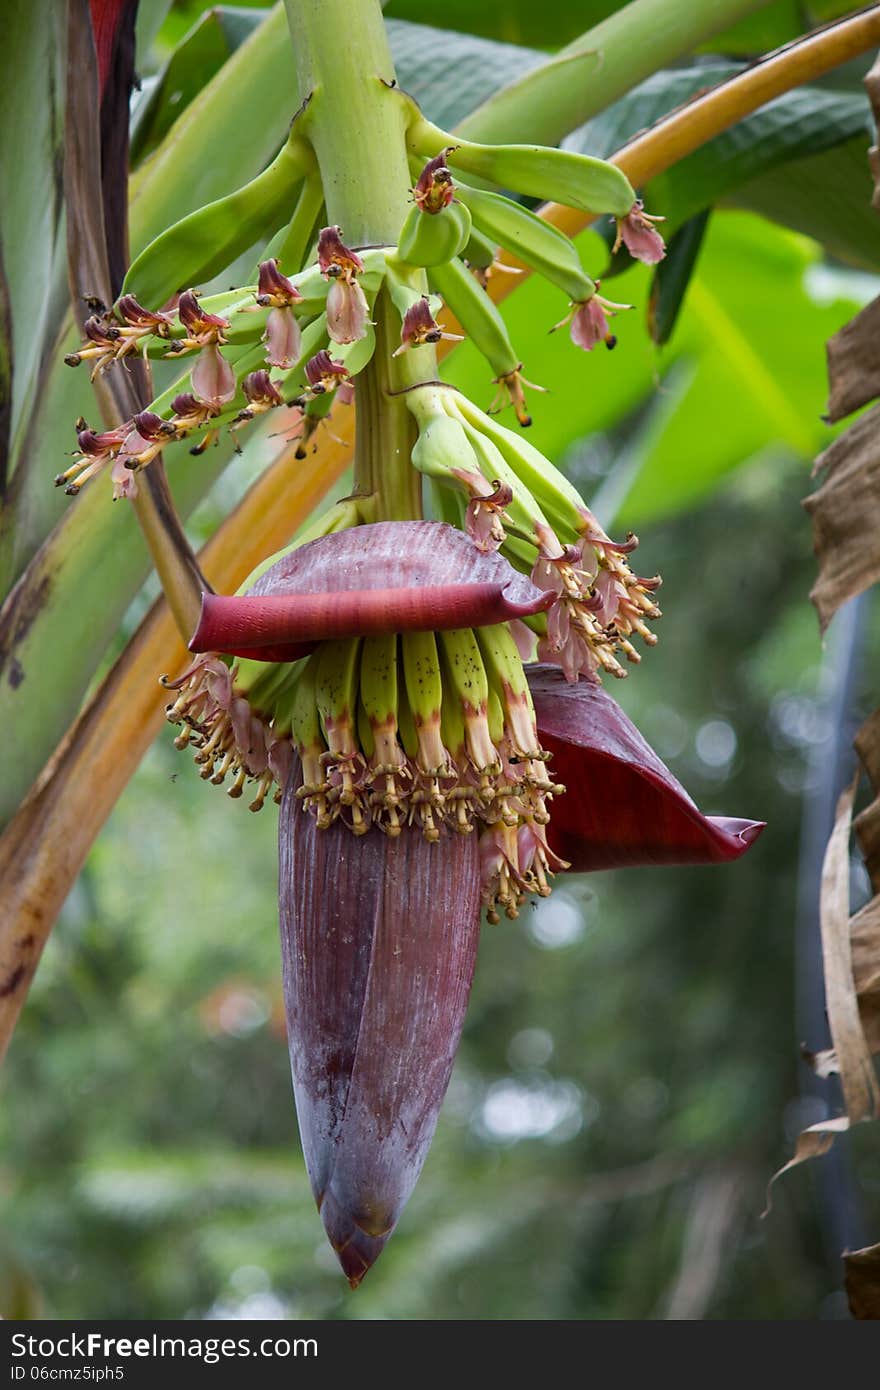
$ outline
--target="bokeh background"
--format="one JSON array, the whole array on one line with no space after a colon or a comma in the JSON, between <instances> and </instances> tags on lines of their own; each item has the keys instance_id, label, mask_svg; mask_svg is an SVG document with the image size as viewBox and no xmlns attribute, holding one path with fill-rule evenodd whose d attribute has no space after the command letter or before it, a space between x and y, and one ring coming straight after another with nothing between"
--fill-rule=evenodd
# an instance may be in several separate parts
<instances>
[{"instance_id":1,"label":"bokeh background","mask_svg":"<svg viewBox=\"0 0 880 1390\"><path fill-rule=\"evenodd\" d=\"M299 1150L284 1033L276 911L276 807L255 816L201 780L163 732L117 806L68 901L47 950L0 1081L0 1311L7 1317L517 1319L833 1319L847 1316L839 1253L880 1236L880 1147L870 1127L841 1141L829 1157L785 1175L763 1220L766 1184L804 1125L838 1110L834 1082L817 1082L798 1054L827 1045L816 912L818 875L836 792L849 775L851 733L876 702L878 639L867 600L840 613L823 647L807 597L815 571L805 511L809 462L834 434L824 423L824 340L879 291L868 256L831 257L810 238L759 215L780 192L765 175L710 217L686 300L668 345L652 343L641 308L619 321L619 350L585 357L548 330L566 306L536 281L519 289L504 309L530 376L550 389L534 399L534 438L577 482L607 526L641 534L641 573L663 572L661 643L613 693L705 811L766 819L769 828L741 864L716 868L644 870L559 878L553 896L499 927L485 927L465 1035L433 1148L398 1232L358 1293L350 1295L321 1232ZM394 20L481 31L512 46L511 63L531 64L615 4L481 7L400 0L385 7ZM213 29L192 4L144 6L144 84L188 44L187 80L205 81L218 64L205 38L232 46L254 18L239 6ZM450 35L397 26L394 51L449 60L432 112L447 121L469 110L467 79ZM804 7L779 3L717 44L704 61L713 70L787 38ZM247 460L226 474L191 522L193 538L204 538L249 480ZM492 389L467 345L450 359L448 376L486 405ZM651 293L648 271L634 267L606 292L644 307ZM574 137L599 154L614 146L614 120ZM581 238L585 264L601 271L608 250L598 231ZM857 71L828 86L862 101ZM853 861L853 906L868 896L864 869ZM126 619L131 632L154 591L148 586ZM869 125L844 148L863 161Z\"/></svg>"}]
</instances>

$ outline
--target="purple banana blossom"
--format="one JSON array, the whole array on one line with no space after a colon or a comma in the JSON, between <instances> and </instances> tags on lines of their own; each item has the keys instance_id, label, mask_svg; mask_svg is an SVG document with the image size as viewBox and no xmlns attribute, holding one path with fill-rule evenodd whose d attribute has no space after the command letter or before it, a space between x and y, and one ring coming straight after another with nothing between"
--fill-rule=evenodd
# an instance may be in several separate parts
<instances>
[{"instance_id":1,"label":"purple banana blossom","mask_svg":"<svg viewBox=\"0 0 880 1390\"><path fill-rule=\"evenodd\" d=\"M481 917L477 837L453 835L434 845L413 828L393 840L375 828L357 839L339 822L323 831L301 808L291 779L280 812L279 866L282 961L290 1054L301 1141L311 1184L327 1234L352 1287L356 1287L383 1249L418 1178L432 1138L458 1046L475 965Z\"/></svg>"},{"instance_id":2,"label":"purple banana blossom","mask_svg":"<svg viewBox=\"0 0 880 1390\"><path fill-rule=\"evenodd\" d=\"M525 892L548 892L547 875L562 869L589 870L629 864L718 862L738 858L760 832L761 823L704 817L612 699L591 679L570 684L556 666L526 667L541 746L553 755L552 772L567 789L553 794L550 821L520 803L520 823L489 818L481 837L447 816L430 838L410 819L362 824L356 834L342 816L324 821L306 809L317 793L294 754L280 808L279 889L283 971L290 1054L300 1133L310 1180L328 1237L353 1288L380 1255L417 1180L432 1138L457 1049L473 975L486 878L494 883L490 896L509 903ZM287 662L324 640L357 635L486 627L537 613L554 600L494 552L481 552L464 533L435 522L385 522L337 533L293 550L261 575L249 593L231 599L208 594L191 648ZM417 779L420 769L397 747L398 759L379 772ZM527 718L517 737L534 759ZM348 777L357 777L357 755L345 754ZM512 763L502 777L517 779Z\"/></svg>"}]
</instances>

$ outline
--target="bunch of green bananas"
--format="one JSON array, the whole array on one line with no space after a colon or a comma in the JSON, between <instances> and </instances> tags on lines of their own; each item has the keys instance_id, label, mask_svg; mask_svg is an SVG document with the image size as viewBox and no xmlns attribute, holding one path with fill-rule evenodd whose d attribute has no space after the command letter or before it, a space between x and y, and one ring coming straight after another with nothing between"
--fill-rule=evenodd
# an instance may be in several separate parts
<instances>
[{"instance_id":1,"label":"bunch of green bananas","mask_svg":"<svg viewBox=\"0 0 880 1390\"><path fill-rule=\"evenodd\" d=\"M332 386L364 369L376 348L370 316L383 283L400 318L401 350L445 337L434 317L443 301L487 362L502 395L507 392L522 425L529 424L521 362L501 315L484 289L499 246L567 295L573 337L581 346L614 345L605 316L621 307L602 299L570 239L511 198L472 183L472 179L616 218L624 242L645 259L659 259L663 245L624 174L610 163L562 150L533 146L490 146L458 141L426 120L410 98L399 92L393 97L405 104L408 146L417 178L396 246L345 252L345 277L363 307L348 335L339 331L339 313L328 313L328 296L340 296L337 265L323 258L322 241L340 229L320 227L325 201L306 121L296 120L280 153L260 175L230 195L195 211L157 237L134 261L114 309L99 308L86 323L86 343L68 362L91 361L100 372L134 351L155 359L201 354L191 376L183 375L149 407L158 424L130 422L120 439L79 428L80 456L57 480L74 493L109 461L134 474L168 443L195 435L199 452L221 425L240 426L271 405L294 402L305 409L307 433L327 413ZM531 536L542 515L523 493L529 469L554 480L533 490L549 514L556 510L558 478L526 453L525 472L513 466L510 548ZM259 284L198 298L198 330L192 327L197 285L206 283L260 241L263 245ZM486 433L485 418L464 422L480 434L462 453L505 453L506 439ZM275 267L291 296L283 302L260 292L266 267ZM555 523L571 532L573 499L568 496ZM424 461L434 450L424 447L414 463L429 473L442 465ZM113 479L122 496L133 490L117 466ZM333 353L331 374L314 360L329 349ZM285 319L286 348L280 355L273 345ZM453 431L446 427L443 454L453 447ZM267 382L266 368L282 372Z\"/></svg>"},{"instance_id":2,"label":"bunch of green bananas","mask_svg":"<svg viewBox=\"0 0 880 1390\"><path fill-rule=\"evenodd\" d=\"M488 830L512 843L505 861L516 864L515 834L523 824L540 828L549 820L547 801L559 788L551 781L536 730L534 710L520 655L507 623L483 628L404 632L322 642L311 656L289 664L239 659L228 666L213 656L199 660L182 679L169 684L177 696L165 711L169 721L182 727L175 746L193 749L202 777L219 786L231 777L230 797L239 798L247 781L257 782L250 809L258 811L275 782L279 798L295 752L303 770L298 796L322 828L340 819L358 836L374 826L394 838L408 825L418 826L429 841L439 840L443 828L463 834ZM513 917L527 891L548 892L536 871L519 882L495 880L487 888L487 905L496 918L499 905ZM538 869L546 875L547 860L537 856Z\"/></svg>"}]
</instances>

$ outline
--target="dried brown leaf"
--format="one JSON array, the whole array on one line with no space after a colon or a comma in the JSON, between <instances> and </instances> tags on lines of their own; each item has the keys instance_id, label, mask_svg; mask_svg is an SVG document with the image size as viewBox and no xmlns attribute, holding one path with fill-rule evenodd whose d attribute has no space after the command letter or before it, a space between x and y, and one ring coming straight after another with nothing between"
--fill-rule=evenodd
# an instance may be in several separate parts
<instances>
[{"instance_id":1,"label":"dried brown leaf","mask_svg":"<svg viewBox=\"0 0 880 1390\"><path fill-rule=\"evenodd\" d=\"M836 1136L856 1124L880 1116L880 1088L860 1015L861 986L875 980L872 970L876 969L876 922L858 936L859 980L854 979L855 946L851 942L849 906L849 842L853 806L859 773L838 800L834 825L823 864L820 894L820 916L827 1013L834 1050L820 1052L809 1059L821 1076L839 1072L847 1114L813 1124L799 1135L793 1157L775 1173L768 1188L767 1212L770 1208L770 1188L787 1171L828 1151Z\"/></svg>"},{"instance_id":2,"label":"dried brown leaf","mask_svg":"<svg viewBox=\"0 0 880 1390\"><path fill-rule=\"evenodd\" d=\"M767 1203L763 1216L767 1216L771 1209L771 1192L774 1185L784 1174L804 1162L823 1155L830 1149L836 1136L847 1131L851 1125L848 1116L841 1116L828 1120L824 1120L807 1128L797 1138L794 1155L771 1177L767 1192Z\"/></svg>"},{"instance_id":3,"label":"dried brown leaf","mask_svg":"<svg viewBox=\"0 0 880 1390\"><path fill-rule=\"evenodd\" d=\"M880 297L878 297L841 328L827 343L827 360L830 392L826 415L830 422L836 422L880 395Z\"/></svg>"},{"instance_id":4,"label":"dried brown leaf","mask_svg":"<svg viewBox=\"0 0 880 1390\"><path fill-rule=\"evenodd\" d=\"M880 1243L855 1251L847 1252L844 1257L845 1271L845 1285L851 1313L854 1318L862 1320L880 1320Z\"/></svg>"},{"instance_id":5,"label":"dried brown leaf","mask_svg":"<svg viewBox=\"0 0 880 1390\"><path fill-rule=\"evenodd\" d=\"M827 1013L834 1049L836 1053L847 1115L853 1124L874 1118L880 1113L880 1088L862 1027L854 978L850 933L849 892L849 841L853 803L859 775L838 799L834 826L824 859L820 895L820 916Z\"/></svg>"},{"instance_id":6,"label":"dried brown leaf","mask_svg":"<svg viewBox=\"0 0 880 1390\"><path fill-rule=\"evenodd\" d=\"M824 631L839 606L880 579L880 406L875 406L862 416L816 460L815 471L824 468L827 474L821 487L803 501L812 518L814 549L819 565L819 576L810 594Z\"/></svg>"},{"instance_id":7,"label":"dried brown leaf","mask_svg":"<svg viewBox=\"0 0 880 1390\"><path fill-rule=\"evenodd\" d=\"M876 897L851 918L850 929L853 975L859 1006L861 1022L868 1048L874 1055L880 1055L880 895Z\"/></svg>"},{"instance_id":8,"label":"dried brown leaf","mask_svg":"<svg viewBox=\"0 0 880 1390\"><path fill-rule=\"evenodd\" d=\"M875 794L874 800L856 817L854 825L859 844L875 893L880 893L880 708L867 719L858 732L854 741L856 750L869 778Z\"/></svg>"}]
</instances>

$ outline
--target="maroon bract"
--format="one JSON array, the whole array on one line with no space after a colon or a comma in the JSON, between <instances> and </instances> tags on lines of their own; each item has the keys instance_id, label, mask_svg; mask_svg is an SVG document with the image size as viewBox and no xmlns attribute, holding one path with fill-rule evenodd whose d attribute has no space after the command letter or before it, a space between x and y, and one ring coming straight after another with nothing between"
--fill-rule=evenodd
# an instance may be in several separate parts
<instances>
[{"instance_id":1,"label":"maroon bract","mask_svg":"<svg viewBox=\"0 0 880 1390\"><path fill-rule=\"evenodd\" d=\"M219 652L287 662L303 654L303 645L329 639L387 632L427 631L484 626L543 611L554 601L554 595L541 591L497 554L480 552L467 536L445 523L423 522L385 522L354 528L317 540L290 552L261 576L246 595L228 597L205 593L199 625L188 646L195 652Z\"/></svg>"},{"instance_id":2,"label":"maroon bract","mask_svg":"<svg viewBox=\"0 0 880 1390\"><path fill-rule=\"evenodd\" d=\"M597 683L582 681L572 686L555 667L538 665L527 670L542 745L553 754L553 772L567 790L555 800L549 830L549 845L577 871L590 871L623 866L728 862L741 856L762 831L764 822L703 815L673 774L663 764L619 706Z\"/></svg>"},{"instance_id":3,"label":"maroon bract","mask_svg":"<svg viewBox=\"0 0 880 1390\"><path fill-rule=\"evenodd\" d=\"M281 806L279 825L279 867L282 958L290 1054L301 1140L312 1187L328 1237L353 1288L382 1251L417 1180L431 1142L457 1050L474 969L479 932L480 890L476 836L451 836L433 845L413 828L392 840L375 828L357 839L340 822L322 830L300 807L297 776L291 778Z\"/></svg>"}]
</instances>

